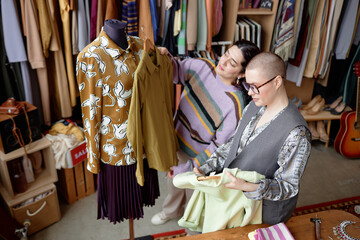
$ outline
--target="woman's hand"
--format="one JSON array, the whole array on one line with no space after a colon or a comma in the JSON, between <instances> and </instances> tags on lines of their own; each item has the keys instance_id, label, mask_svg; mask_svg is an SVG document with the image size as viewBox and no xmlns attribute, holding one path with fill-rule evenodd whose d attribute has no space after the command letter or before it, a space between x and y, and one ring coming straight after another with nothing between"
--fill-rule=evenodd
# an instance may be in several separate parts
<instances>
[{"instance_id":1,"label":"woman's hand","mask_svg":"<svg viewBox=\"0 0 360 240\"><path fill-rule=\"evenodd\" d=\"M168 50L166 47L157 47L158 50L161 55L168 55L169 51Z\"/></svg>"},{"instance_id":2,"label":"woman's hand","mask_svg":"<svg viewBox=\"0 0 360 240\"><path fill-rule=\"evenodd\" d=\"M194 166L193 171L195 174L195 175L200 176L204 176L204 174L199 168L195 167Z\"/></svg>"},{"instance_id":3,"label":"woman's hand","mask_svg":"<svg viewBox=\"0 0 360 240\"><path fill-rule=\"evenodd\" d=\"M167 173L169 174L167 174L170 179L173 179L174 177L173 167L170 167L170 171Z\"/></svg>"},{"instance_id":4,"label":"woman's hand","mask_svg":"<svg viewBox=\"0 0 360 240\"><path fill-rule=\"evenodd\" d=\"M245 181L244 179L238 178L234 176L228 171L225 172L225 173L230 180L231 181L227 183L226 182L225 187L232 189L235 189L243 191L250 192L256 191L259 186L259 184L256 184Z\"/></svg>"}]
</instances>

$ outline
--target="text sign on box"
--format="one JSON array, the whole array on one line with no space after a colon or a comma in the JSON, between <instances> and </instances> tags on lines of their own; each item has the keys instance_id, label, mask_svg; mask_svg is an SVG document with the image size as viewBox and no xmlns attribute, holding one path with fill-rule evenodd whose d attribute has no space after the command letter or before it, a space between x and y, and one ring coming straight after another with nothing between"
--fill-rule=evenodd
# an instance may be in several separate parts
<instances>
[{"instance_id":1,"label":"text sign on box","mask_svg":"<svg viewBox=\"0 0 360 240\"><path fill-rule=\"evenodd\" d=\"M79 163L83 161L83 160L87 158L87 155L86 142L84 141L76 147L70 150L71 157L73 166L74 166Z\"/></svg>"}]
</instances>

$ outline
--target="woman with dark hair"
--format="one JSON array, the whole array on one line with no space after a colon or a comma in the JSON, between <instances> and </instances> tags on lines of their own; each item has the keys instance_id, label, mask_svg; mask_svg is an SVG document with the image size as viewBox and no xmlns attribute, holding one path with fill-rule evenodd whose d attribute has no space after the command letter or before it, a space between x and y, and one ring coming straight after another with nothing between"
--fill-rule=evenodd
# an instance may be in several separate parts
<instances>
[{"instance_id":1,"label":"woman with dark hair","mask_svg":"<svg viewBox=\"0 0 360 240\"><path fill-rule=\"evenodd\" d=\"M201 166L218 147L224 143L232 136L241 117L242 111L248 102L247 93L241 88L241 83L245 75L245 69L250 59L260 52L256 45L246 40L240 40L230 47L220 59L216 67L210 60L200 58L196 59L192 58L181 60L176 60L171 56L166 48L159 47L160 54L168 54L172 60L173 64L174 83L181 83L184 87L174 122L180 148L177 154L179 162L178 166L174 166L172 170L169 174L168 189L168 194L163 204L163 210L152 217L151 222L156 225L162 224L173 218L182 216L185 204L191 195L192 191L190 190L179 189L173 186L172 177L180 172L191 171L193 167Z\"/></svg>"}]
</instances>

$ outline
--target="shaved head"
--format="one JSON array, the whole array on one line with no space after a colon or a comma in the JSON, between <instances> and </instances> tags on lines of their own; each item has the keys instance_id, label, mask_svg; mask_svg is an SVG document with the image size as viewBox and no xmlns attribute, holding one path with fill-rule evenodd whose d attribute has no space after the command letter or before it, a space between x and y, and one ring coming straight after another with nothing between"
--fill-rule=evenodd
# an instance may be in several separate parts
<instances>
[{"instance_id":1,"label":"shaved head","mask_svg":"<svg viewBox=\"0 0 360 240\"><path fill-rule=\"evenodd\" d=\"M246 71L249 70L256 70L260 71L263 76L269 79L278 75L282 76L285 80L286 78L286 67L284 62L281 57L273 53L269 52L261 52L252 58L247 67L246 66Z\"/></svg>"}]
</instances>

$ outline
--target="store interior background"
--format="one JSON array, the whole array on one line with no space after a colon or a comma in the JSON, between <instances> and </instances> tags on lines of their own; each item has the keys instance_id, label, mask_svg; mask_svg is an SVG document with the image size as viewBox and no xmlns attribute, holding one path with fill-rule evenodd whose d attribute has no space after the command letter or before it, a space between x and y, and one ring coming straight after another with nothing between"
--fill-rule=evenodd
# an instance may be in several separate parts
<instances>
[{"instance_id":1,"label":"store interior background","mask_svg":"<svg viewBox=\"0 0 360 240\"><path fill-rule=\"evenodd\" d=\"M297 206L299 207L351 197L360 196L360 160L351 160L344 157L335 151L333 147L333 142L339 127L339 120L333 120L332 123L329 147L325 147L324 143L317 141L313 141L311 154L301 182L298 202ZM37 232L30 236L30 240L34 240L95 239L125 239L129 238L129 220L115 224L106 220L97 220L97 192L79 200L72 204L67 204L58 191L61 214L61 220ZM160 197L156 201L155 206L149 207L144 207L144 218L134 220L134 229L135 237L139 237L152 234L182 229L177 223L178 218L171 220L164 225L156 226L152 225L150 221L151 217L162 209L162 204L167 194L166 181L166 173L159 172ZM334 93L338 91L338 85L334 84L327 90L320 85L315 83L315 79L308 79L304 78L300 87L296 87L293 82L287 82L287 88L290 100L296 97L300 99L305 103L310 101L314 95L327 93L327 95L331 95L334 99L326 99L330 102L337 97ZM344 61L342 66L338 66L339 70L349 65L349 61ZM354 107L355 98L353 98L352 107ZM264 20L267 16L261 16Z\"/></svg>"}]
</instances>

